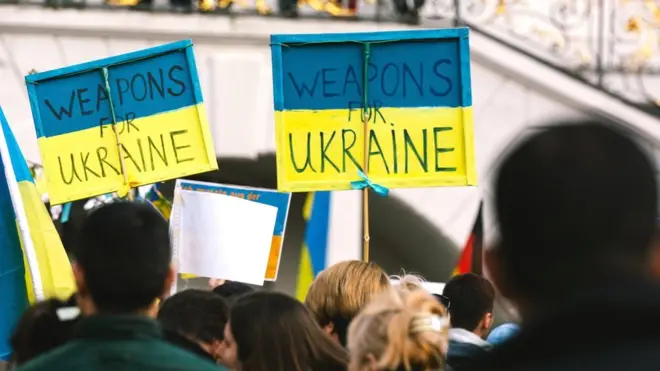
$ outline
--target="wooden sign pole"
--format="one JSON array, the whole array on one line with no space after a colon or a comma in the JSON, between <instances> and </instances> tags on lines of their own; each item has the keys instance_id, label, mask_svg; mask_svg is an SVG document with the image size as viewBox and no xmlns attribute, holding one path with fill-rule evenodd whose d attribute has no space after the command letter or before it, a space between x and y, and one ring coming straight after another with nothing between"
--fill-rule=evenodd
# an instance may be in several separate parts
<instances>
[{"instance_id":1,"label":"wooden sign pole","mask_svg":"<svg viewBox=\"0 0 660 371\"><path fill-rule=\"evenodd\" d=\"M369 228L369 186L362 189L363 195L363 245L362 258L364 262L369 262L370 235ZM369 158L368 144L369 142L369 120L366 108L363 111L364 141L364 173L368 178Z\"/></svg>"},{"instance_id":2,"label":"wooden sign pole","mask_svg":"<svg viewBox=\"0 0 660 371\"><path fill-rule=\"evenodd\" d=\"M368 74L369 60L371 56L371 47L370 43L364 43L363 85L363 108L362 106L364 137L363 141L364 145L364 164L363 173L365 177L368 182L369 168L369 133L370 135L369 124L368 95L368 86L369 82L367 78ZM363 247L362 258L364 262L369 262L370 243L369 212L369 186L362 188L363 196Z\"/></svg>"},{"instance_id":3,"label":"wooden sign pole","mask_svg":"<svg viewBox=\"0 0 660 371\"><path fill-rule=\"evenodd\" d=\"M130 201L133 201L133 194L128 178L125 165L124 158L124 152L123 147L121 143L119 133L116 126L117 125L115 112L109 83L108 69L105 66L102 70L102 72L105 84L106 93L110 99L108 100L111 112L113 122L112 127L115 137L118 149L120 164L121 171L123 176L124 184L129 186L127 196Z\"/></svg>"}]
</instances>

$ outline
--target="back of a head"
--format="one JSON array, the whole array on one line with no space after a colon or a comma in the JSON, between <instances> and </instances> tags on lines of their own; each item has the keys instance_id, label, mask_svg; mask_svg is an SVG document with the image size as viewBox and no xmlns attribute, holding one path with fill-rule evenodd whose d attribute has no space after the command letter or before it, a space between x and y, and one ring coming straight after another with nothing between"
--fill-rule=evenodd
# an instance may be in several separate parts
<instances>
[{"instance_id":1,"label":"back of a head","mask_svg":"<svg viewBox=\"0 0 660 371\"><path fill-rule=\"evenodd\" d=\"M237 345L237 357L242 371L344 371L348 362L348 356L344 349L325 334L302 303L284 294L264 291L256 292L240 297L232 307L230 313L230 326L233 337Z\"/></svg>"},{"instance_id":2,"label":"back of a head","mask_svg":"<svg viewBox=\"0 0 660 371\"><path fill-rule=\"evenodd\" d=\"M350 322L359 312L365 306L377 295L385 289L391 287L387 274L377 264L354 260L337 263L321 272L315 279L310 287L305 300L305 304L312 312L322 327L332 324L334 331L337 335L341 344L345 345L348 326Z\"/></svg>"},{"instance_id":3,"label":"back of a head","mask_svg":"<svg viewBox=\"0 0 660 371\"><path fill-rule=\"evenodd\" d=\"M13 360L17 365L21 365L64 344L71 338L73 326L77 321L79 310L75 307L70 307L66 303L56 299L50 299L33 305L24 312L18 323L10 340L13 351Z\"/></svg>"},{"instance_id":4,"label":"back of a head","mask_svg":"<svg viewBox=\"0 0 660 371\"><path fill-rule=\"evenodd\" d=\"M434 370L443 369L448 343L448 332L449 324L444 307L430 294L421 289L413 290L403 287L397 287L386 290L370 303L352 322L349 330L348 347L351 357L351 370L359 371L364 370Z\"/></svg>"},{"instance_id":5,"label":"back of a head","mask_svg":"<svg viewBox=\"0 0 660 371\"><path fill-rule=\"evenodd\" d=\"M247 284L241 282L231 281L227 281L213 289L213 293L225 299L228 304L232 303L241 296L255 291L252 287Z\"/></svg>"},{"instance_id":6,"label":"back of a head","mask_svg":"<svg viewBox=\"0 0 660 371\"><path fill-rule=\"evenodd\" d=\"M82 224L79 238L74 249L75 264L81 269L88 293L80 292L81 295L89 294L99 312L112 313L130 313L148 307L166 291L166 282L170 277L171 251L167 222L157 210L148 204L136 202L115 202L110 204L106 204L93 211Z\"/></svg>"},{"instance_id":7,"label":"back of a head","mask_svg":"<svg viewBox=\"0 0 660 371\"><path fill-rule=\"evenodd\" d=\"M500 243L496 251L502 266L500 270L509 284L514 285L518 295L524 295L528 301L535 295L544 296L560 295L608 280L615 280L622 274L641 274L654 231L657 202L655 171L652 163L634 140L610 127L594 122L573 122L551 127L532 136L513 150L503 161L495 182L496 211L500 230ZM583 267L589 267L587 275Z\"/></svg>"},{"instance_id":8,"label":"back of a head","mask_svg":"<svg viewBox=\"0 0 660 371\"><path fill-rule=\"evenodd\" d=\"M223 298L209 291L195 290L191 289L180 292L164 301L158 313L158 320L164 329L192 339L206 343L224 339L224 328L228 319L228 308Z\"/></svg>"},{"instance_id":9,"label":"back of a head","mask_svg":"<svg viewBox=\"0 0 660 371\"><path fill-rule=\"evenodd\" d=\"M495 299L495 290L490 281L478 275L471 273L467 273L452 277L447 283L443 290L443 294L449 301L449 310L452 327L473 331L478 327L479 323L487 313L492 313Z\"/></svg>"}]
</instances>

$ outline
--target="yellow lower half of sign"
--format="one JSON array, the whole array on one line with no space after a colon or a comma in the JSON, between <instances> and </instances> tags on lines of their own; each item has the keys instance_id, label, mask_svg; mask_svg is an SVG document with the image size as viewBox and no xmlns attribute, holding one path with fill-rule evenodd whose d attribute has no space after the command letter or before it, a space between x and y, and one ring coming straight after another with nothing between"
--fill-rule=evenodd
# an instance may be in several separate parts
<instances>
[{"instance_id":1,"label":"yellow lower half of sign","mask_svg":"<svg viewBox=\"0 0 660 371\"><path fill-rule=\"evenodd\" d=\"M366 147L364 127L359 109L276 111L278 191L350 190L350 181L360 180L357 169L364 169L365 146L369 155L368 177L374 182L390 188L405 187L476 185L473 132L473 120L471 107L451 108L373 108L369 110L369 135Z\"/></svg>"},{"instance_id":2,"label":"yellow lower half of sign","mask_svg":"<svg viewBox=\"0 0 660 371\"><path fill-rule=\"evenodd\" d=\"M206 171L217 169L217 163L203 103L181 109L137 119L118 122L115 127L119 136L119 144L110 120L104 120L97 127L47 138L39 138L38 142L43 159L43 164L46 174L49 196L53 204L61 203L138 186Z\"/></svg>"},{"instance_id":3,"label":"yellow lower half of sign","mask_svg":"<svg viewBox=\"0 0 660 371\"><path fill-rule=\"evenodd\" d=\"M273 236L272 240L271 245L265 278L266 281L275 281L277 277L281 255L282 243L282 236ZM190 279L198 277L197 275L187 273L183 273L180 275L182 279ZM220 277L211 277L214 278L222 278Z\"/></svg>"}]
</instances>

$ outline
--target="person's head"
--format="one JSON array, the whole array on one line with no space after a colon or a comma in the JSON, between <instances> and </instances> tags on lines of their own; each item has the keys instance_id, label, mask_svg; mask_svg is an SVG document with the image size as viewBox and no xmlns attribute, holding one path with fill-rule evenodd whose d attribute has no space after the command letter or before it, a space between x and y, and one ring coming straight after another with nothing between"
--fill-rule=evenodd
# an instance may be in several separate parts
<instances>
[{"instance_id":1,"label":"person's head","mask_svg":"<svg viewBox=\"0 0 660 371\"><path fill-rule=\"evenodd\" d=\"M221 361L221 355L223 351L224 329L228 319L228 308L223 298L209 291L195 290L190 289L180 292L164 301L158 313L158 320L166 331L172 331L198 344L217 361Z\"/></svg>"},{"instance_id":2,"label":"person's head","mask_svg":"<svg viewBox=\"0 0 660 371\"><path fill-rule=\"evenodd\" d=\"M79 309L57 299L51 299L34 304L24 312L19 321L10 340L13 351L12 362L19 366L62 345L71 338L73 326L78 320Z\"/></svg>"},{"instance_id":3,"label":"person's head","mask_svg":"<svg viewBox=\"0 0 660 371\"><path fill-rule=\"evenodd\" d=\"M452 277L446 284L443 290L443 296L447 298L449 302L449 310L452 327L464 329L474 333L481 337L485 337L493 322L493 309L495 297L495 290L490 281L483 277L472 273L467 273Z\"/></svg>"},{"instance_id":4,"label":"person's head","mask_svg":"<svg viewBox=\"0 0 660 371\"><path fill-rule=\"evenodd\" d=\"M305 300L305 304L311 311L319 323L325 330L330 335L345 346L347 330L350 322L373 297L391 286L388 276L378 264L359 261L345 261L334 265L321 272L315 279L310 287Z\"/></svg>"},{"instance_id":5,"label":"person's head","mask_svg":"<svg viewBox=\"0 0 660 371\"><path fill-rule=\"evenodd\" d=\"M153 206L143 203L122 201L106 204L93 211L82 223L79 237L73 251L74 259L73 269L78 289L78 304L86 314L100 313L123 314L141 314L155 315L157 308L157 300L168 292L174 278L174 272L171 266L171 252L167 221L163 217Z\"/></svg>"},{"instance_id":6,"label":"person's head","mask_svg":"<svg viewBox=\"0 0 660 371\"><path fill-rule=\"evenodd\" d=\"M421 289L413 289L405 287L395 287L387 290L378 296L360 312L350 325L348 336L348 347L351 358L349 371L412 370L443 369L448 343L447 335L449 324L444 307L430 294Z\"/></svg>"},{"instance_id":7,"label":"person's head","mask_svg":"<svg viewBox=\"0 0 660 371\"><path fill-rule=\"evenodd\" d=\"M213 289L213 293L223 298L230 305L237 299L242 295L250 293L254 291L252 287L247 284L239 282L233 281L226 281Z\"/></svg>"},{"instance_id":8,"label":"person's head","mask_svg":"<svg viewBox=\"0 0 660 371\"><path fill-rule=\"evenodd\" d=\"M348 362L348 356L345 350L323 332L305 306L293 298L280 293L268 292L255 292L241 297L235 302L230 311L230 318L225 330L226 352L222 355L226 365L233 369L244 371L344 371Z\"/></svg>"},{"instance_id":9,"label":"person's head","mask_svg":"<svg viewBox=\"0 0 660 371\"><path fill-rule=\"evenodd\" d=\"M501 292L519 306L522 317L562 303L563 299L624 279L640 278L648 273L647 260L654 231L657 205L657 190L654 167L644 152L634 140L609 126L589 121L563 123L540 131L519 144L503 161L495 180L495 204L500 233L500 241L494 249L487 251L486 260L491 276Z\"/></svg>"},{"instance_id":10,"label":"person's head","mask_svg":"<svg viewBox=\"0 0 660 371\"><path fill-rule=\"evenodd\" d=\"M508 341L519 333L520 327L513 323L506 323L501 325L494 328L490 333L487 338L487 342L493 345L500 345Z\"/></svg>"}]
</instances>

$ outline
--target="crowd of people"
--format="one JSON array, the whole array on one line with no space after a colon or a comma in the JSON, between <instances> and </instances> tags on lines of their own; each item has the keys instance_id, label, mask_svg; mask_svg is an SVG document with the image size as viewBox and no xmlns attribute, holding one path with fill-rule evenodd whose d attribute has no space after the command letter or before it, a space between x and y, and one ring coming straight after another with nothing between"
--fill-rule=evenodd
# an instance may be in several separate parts
<instances>
[{"instance_id":1,"label":"crowd of people","mask_svg":"<svg viewBox=\"0 0 660 371\"><path fill-rule=\"evenodd\" d=\"M59 370L113 370L359 371L638 370L655 370L660 344L660 327L655 319L660 310L660 250L656 242L657 188L655 167L642 148L632 138L601 122L562 122L534 133L506 155L494 179L494 205L499 227L498 243L486 250L485 261L489 279L470 273L451 277L440 296L425 291L419 277L405 275L396 286L376 263L346 260L322 271L311 285L304 303L282 293L258 290L237 282L225 282L211 290L186 290L169 296L175 275L172 265L167 221L151 206L136 202L118 202L100 206L85 219L74 252L73 269L78 292L66 301L51 299L34 305L24 313L11 340L13 351L12 366L22 371ZM512 302L520 316L520 326L508 323L495 328L493 309L497 294Z\"/></svg>"}]
</instances>

